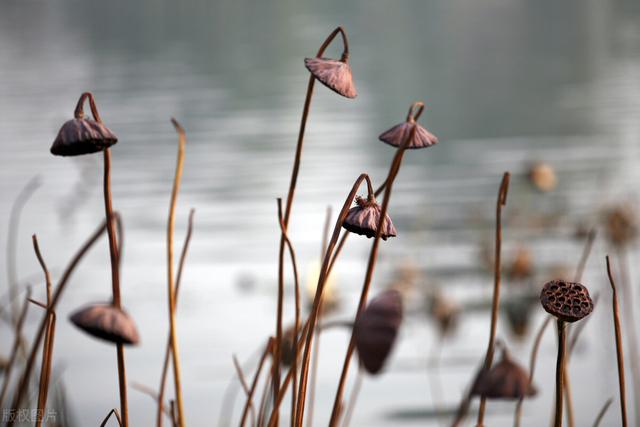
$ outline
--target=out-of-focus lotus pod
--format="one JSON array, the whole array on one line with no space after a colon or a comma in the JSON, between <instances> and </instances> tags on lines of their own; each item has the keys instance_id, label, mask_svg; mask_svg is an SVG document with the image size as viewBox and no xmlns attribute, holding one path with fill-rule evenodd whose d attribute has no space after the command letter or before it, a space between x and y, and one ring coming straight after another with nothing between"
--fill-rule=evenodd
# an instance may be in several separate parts
<instances>
[{"instance_id":1,"label":"out-of-focus lotus pod","mask_svg":"<svg viewBox=\"0 0 640 427\"><path fill-rule=\"evenodd\" d=\"M354 326L355 341L360 360L366 371L372 374L380 372L392 349L402 320L403 307L400 294L394 290L389 290L382 293L370 301L357 320Z\"/></svg>"},{"instance_id":2,"label":"out-of-focus lotus pod","mask_svg":"<svg viewBox=\"0 0 640 427\"><path fill-rule=\"evenodd\" d=\"M321 313L325 314L334 310L339 304L338 294L336 292L336 282L335 278L336 274L333 270L325 282L322 297ZM307 299L310 309L314 299L320 273L321 265L319 261L314 261L308 268L306 276L306 287Z\"/></svg>"},{"instance_id":3,"label":"out-of-focus lotus pod","mask_svg":"<svg viewBox=\"0 0 640 427\"><path fill-rule=\"evenodd\" d=\"M533 264L532 257L531 253L529 249L525 247L517 248L515 256L513 260L507 270L507 274L511 280L519 280L526 279L532 276L533 272Z\"/></svg>"},{"instance_id":4,"label":"out-of-focus lotus pod","mask_svg":"<svg viewBox=\"0 0 640 427\"><path fill-rule=\"evenodd\" d=\"M117 138L101 121L92 94L88 92L82 94L76 107L74 118L64 123L60 129L55 140L50 149L50 152L55 155L66 156L73 156L93 153L98 152L110 147L117 142ZM88 97L94 118L95 119L84 118L83 104Z\"/></svg>"},{"instance_id":5,"label":"out-of-focus lotus pod","mask_svg":"<svg viewBox=\"0 0 640 427\"><path fill-rule=\"evenodd\" d=\"M110 342L131 345L139 343L139 335L135 324L133 320L124 310L117 308L110 304L93 304L77 310L69 317L72 323L87 333L93 336Z\"/></svg>"},{"instance_id":6,"label":"out-of-focus lotus pod","mask_svg":"<svg viewBox=\"0 0 640 427\"><path fill-rule=\"evenodd\" d=\"M380 140L390 145L397 147L401 146L406 139L410 137L411 132L415 127L415 132L413 136L408 142L406 146L407 149L416 149L429 147L438 143L438 138L418 123L417 120L425 108L423 102L415 102L410 108L405 122L396 125L384 132L379 137Z\"/></svg>"},{"instance_id":7,"label":"out-of-focus lotus pod","mask_svg":"<svg viewBox=\"0 0 640 427\"><path fill-rule=\"evenodd\" d=\"M568 322L575 322L589 315L593 309L593 302L586 287L579 283L560 280L553 280L545 284L540 295L540 301L544 309L550 314L561 320Z\"/></svg>"},{"instance_id":8,"label":"out-of-focus lotus pod","mask_svg":"<svg viewBox=\"0 0 640 427\"><path fill-rule=\"evenodd\" d=\"M348 231L361 235L367 236L368 238L375 237L381 213L381 207L377 203L374 197L371 195L366 199L356 195L355 201L357 205L349 210L347 215L342 225ZM386 241L388 237L395 237L397 232L388 214L386 214L382 226L381 238Z\"/></svg>"},{"instance_id":9,"label":"out-of-focus lotus pod","mask_svg":"<svg viewBox=\"0 0 640 427\"><path fill-rule=\"evenodd\" d=\"M557 178L554 170L549 164L542 162L536 162L529 168L529 172L528 174L529 180L534 187L540 191L545 192L549 192L555 189L557 185Z\"/></svg>"},{"instance_id":10,"label":"out-of-focus lotus pod","mask_svg":"<svg viewBox=\"0 0 640 427\"><path fill-rule=\"evenodd\" d=\"M623 204L611 208L605 212L604 219L606 235L609 242L618 247L624 247L636 239L639 233L639 228L636 213L630 204Z\"/></svg>"},{"instance_id":11,"label":"out-of-focus lotus pod","mask_svg":"<svg viewBox=\"0 0 640 427\"><path fill-rule=\"evenodd\" d=\"M459 304L449 298L445 297L441 292L435 291L428 296L427 303L428 313L437 326L441 336L446 336L454 332L459 322L461 308Z\"/></svg>"},{"instance_id":12,"label":"out-of-focus lotus pod","mask_svg":"<svg viewBox=\"0 0 640 427\"><path fill-rule=\"evenodd\" d=\"M335 92L347 98L356 98L357 92L353 81L351 68L348 62L348 58L343 55L343 59L339 60L324 58L305 58L305 67L310 71L313 76L324 85Z\"/></svg>"},{"instance_id":13,"label":"out-of-focus lotus pod","mask_svg":"<svg viewBox=\"0 0 640 427\"><path fill-rule=\"evenodd\" d=\"M529 374L525 369L511 359L507 351L503 350L501 360L488 371L481 371L476 380L472 388L472 395L475 395L491 399L518 399L535 396L537 392L536 387L529 383Z\"/></svg>"}]
</instances>

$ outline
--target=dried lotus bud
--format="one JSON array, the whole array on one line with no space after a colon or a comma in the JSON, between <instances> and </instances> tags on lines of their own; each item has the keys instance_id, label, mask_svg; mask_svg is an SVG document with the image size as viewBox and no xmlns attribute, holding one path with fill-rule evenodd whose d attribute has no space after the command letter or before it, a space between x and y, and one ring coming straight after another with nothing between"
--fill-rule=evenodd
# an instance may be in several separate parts
<instances>
[{"instance_id":1,"label":"dried lotus bud","mask_svg":"<svg viewBox=\"0 0 640 427\"><path fill-rule=\"evenodd\" d=\"M349 210L342 226L347 230L354 233L367 236L368 238L375 237L378 225L380 221L381 208L372 196L366 199L356 195L355 201L357 205ZM381 238L386 241L388 237L395 237L397 232L388 214L386 214L382 226Z\"/></svg>"},{"instance_id":2,"label":"dried lotus bud","mask_svg":"<svg viewBox=\"0 0 640 427\"><path fill-rule=\"evenodd\" d=\"M54 155L67 156L74 156L93 153L101 151L113 145L117 142L117 137L101 121L92 94L87 92L82 94L76 107L74 119L65 122L58 132L57 136L49 151ZM88 97L94 117L94 120L84 117L83 104Z\"/></svg>"},{"instance_id":3,"label":"dried lotus bud","mask_svg":"<svg viewBox=\"0 0 640 427\"><path fill-rule=\"evenodd\" d=\"M585 317L591 313L593 309L593 302L586 287L579 283L560 280L553 280L545 284L540 295L540 300L543 307L546 311L561 320L568 322L575 322Z\"/></svg>"},{"instance_id":4,"label":"dried lotus bud","mask_svg":"<svg viewBox=\"0 0 640 427\"><path fill-rule=\"evenodd\" d=\"M390 145L397 147L401 146L405 140L410 137L411 131L415 126L415 132L413 136L408 142L406 146L407 149L416 149L429 147L438 143L438 138L422 126L416 122L424 108L423 102L416 102L411 106L405 122L396 125L384 132L379 137L380 140Z\"/></svg>"},{"instance_id":5,"label":"dried lotus bud","mask_svg":"<svg viewBox=\"0 0 640 427\"><path fill-rule=\"evenodd\" d=\"M108 304L92 304L77 311L70 316L71 322L79 328L91 335L98 338L115 343L130 344L136 344L140 341L136 326L132 318L123 310Z\"/></svg>"},{"instance_id":6,"label":"dried lotus bud","mask_svg":"<svg viewBox=\"0 0 640 427\"><path fill-rule=\"evenodd\" d=\"M518 399L535 396L537 389L531 384L528 372L522 367L511 359L507 351L503 350L501 360L488 371L482 371L477 377L472 389L472 394L491 399Z\"/></svg>"},{"instance_id":7,"label":"dried lotus bud","mask_svg":"<svg viewBox=\"0 0 640 427\"><path fill-rule=\"evenodd\" d=\"M338 60L323 58L305 58L305 67L310 71L313 76L324 85L335 92L347 98L354 98L358 95L353 81L351 68L347 61L347 57L343 56L343 59Z\"/></svg>"},{"instance_id":8,"label":"dried lotus bud","mask_svg":"<svg viewBox=\"0 0 640 427\"><path fill-rule=\"evenodd\" d=\"M354 334L356 347L361 361L366 371L372 374L378 373L382 368L393 347L402 319L403 308L400 293L394 290L389 290L383 292L371 301L358 318L354 326Z\"/></svg>"}]
</instances>

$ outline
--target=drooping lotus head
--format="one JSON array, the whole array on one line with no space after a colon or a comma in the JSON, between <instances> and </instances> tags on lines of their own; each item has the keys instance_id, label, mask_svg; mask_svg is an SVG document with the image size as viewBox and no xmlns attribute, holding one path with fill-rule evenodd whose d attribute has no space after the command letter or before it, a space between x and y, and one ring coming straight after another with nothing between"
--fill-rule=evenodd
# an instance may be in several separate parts
<instances>
[{"instance_id":1,"label":"drooping lotus head","mask_svg":"<svg viewBox=\"0 0 640 427\"><path fill-rule=\"evenodd\" d=\"M95 337L114 343L120 343L128 345L136 345L139 341L139 335L134 321L125 311L110 304L93 304L77 310L69 317L72 323L85 332Z\"/></svg>"},{"instance_id":2,"label":"drooping lotus head","mask_svg":"<svg viewBox=\"0 0 640 427\"><path fill-rule=\"evenodd\" d=\"M547 312L561 320L568 322L575 322L589 315L593 309L593 302L586 287L579 283L560 280L553 280L545 284L540 295L540 300L543 307Z\"/></svg>"},{"instance_id":3,"label":"drooping lotus head","mask_svg":"<svg viewBox=\"0 0 640 427\"><path fill-rule=\"evenodd\" d=\"M380 140L392 146L398 147L402 145L404 141L410 138L406 146L407 149L416 149L429 147L438 143L438 138L417 122L417 120L421 114L425 105L421 102L416 102L410 107L409 112L405 121L396 125L384 132L379 137ZM415 130L412 136L414 128Z\"/></svg>"},{"instance_id":4,"label":"drooping lotus head","mask_svg":"<svg viewBox=\"0 0 640 427\"><path fill-rule=\"evenodd\" d=\"M93 153L101 151L109 147L117 142L117 137L102 122L98 113L92 93L87 92L82 94L79 100L74 114L74 118L64 123L58 132L57 136L50 149L51 154L62 156L74 156ZM85 118L83 108L85 99L89 99L92 112L94 119Z\"/></svg>"},{"instance_id":5,"label":"drooping lotus head","mask_svg":"<svg viewBox=\"0 0 640 427\"><path fill-rule=\"evenodd\" d=\"M310 71L315 78L328 88L341 95L348 98L356 98L357 92L353 80L351 68L347 60L337 60L325 58L305 58L305 67Z\"/></svg>"},{"instance_id":6,"label":"drooping lotus head","mask_svg":"<svg viewBox=\"0 0 640 427\"><path fill-rule=\"evenodd\" d=\"M380 372L392 349L402 320L403 307L400 293L395 290L387 290L371 300L357 320L354 326L354 334L356 346L360 360L366 371L372 374Z\"/></svg>"},{"instance_id":7,"label":"drooping lotus head","mask_svg":"<svg viewBox=\"0 0 640 427\"><path fill-rule=\"evenodd\" d=\"M510 358L506 348L503 348L501 360L488 370L482 370L477 377L472 388L472 395L475 395L491 399L507 399L509 400L535 396L537 393L537 388L531 384L528 372L522 367Z\"/></svg>"},{"instance_id":8,"label":"drooping lotus head","mask_svg":"<svg viewBox=\"0 0 640 427\"><path fill-rule=\"evenodd\" d=\"M381 217L381 207L377 203L373 195L369 195L366 199L358 196L355 197L356 206L350 209L342 225L347 230L354 233L367 236L368 238L375 237ZM382 225L382 231L380 236L384 241L389 237L395 237L397 232L388 214L386 214Z\"/></svg>"}]
</instances>

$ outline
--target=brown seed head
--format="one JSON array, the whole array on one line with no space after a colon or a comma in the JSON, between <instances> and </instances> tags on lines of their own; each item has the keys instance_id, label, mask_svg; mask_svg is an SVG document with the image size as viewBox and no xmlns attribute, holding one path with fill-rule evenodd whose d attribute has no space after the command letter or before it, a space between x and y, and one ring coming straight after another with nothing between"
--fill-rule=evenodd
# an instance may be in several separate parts
<instances>
[{"instance_id":1,"label":"brown seed head","mask_svg":"<svg viewBox=\"0 0 640 427\"><path fill-rule=\"evenodd\" d=\"M405 140L409 137L414 127L415 129L415 135L408 141L406 149L416 149L429 147L438 143L438 138L416 122L424 108L423 102L415 102L410 108L405 122L396 125L384 132L379 137L380 140L390 145L397 147L401 146Z\"/></svg>"},{"instance_id":2,"label":"brown seed head","mask_svg":"<svg viewBox=\"0 0 640 427\"><path fill-rule=\"evenodd\" d=\"M305 67L310 71L313 76L324 85L335 92L347 98L354 98L358 95L353 81L351 68L346 60L338 60L323 58L305 58Z\"/></svg>"},{"instance_id":3,"label":"brown seed head","mask_svg":"<svg viewBox=\"0 0 640 427\"><path fill-rule=\"evenodd\" d=\"M117 142L117 137L102 123L92 94L88 92L82 94L77 104L73 119L65 122L59 131L55 140L50 149L50 152L55 155L66 156L73 156L93 153L101 151L109 147ZM85 118L83 107L84 103L88 98L94 119Z\"/></svg>"},{"instance_id":4,"label":"brown seed head","mask_svg":"<svg viewBox=\"0 0 640 427\"><path fill-rule=\"evenodd\" d=\"M368 238L375 237L381 213L381 207L377 203L373 197L365 198L357 196L355 200L357 205L349 210L347 215L342 225L348 231L361 235L367 236ZM382 225L383 229L380 237L385 241L389 237L395 237L397 232L388 214L386 214Z\"/></svg>"},{"instance_id":5,"label":"brown seed head","mask_svg":"<svg viewBox=\"0 0 640 427\"><path fill-rule=\"evenodd\" d=\"M546 311L561 320L568 322L575 322L585 317L591 313L593 309L593 302L586 287L579 283L560 280L553 280L545 284L540 295L540 300L543 307Z\"/></svg>"},{"instance_id":6,"label":"brown seed head","mask_svg":"<svg viewBox=\"0 0 640 427\"><path fill-rule=\"evenodd\" d=\"M70 316L71 322L79 328L91 335L98 338L115 343L120 343L129 345L139 343L139 337L136 326L132 318L123 310L115 307L110 304L92 304L77 311Z\"/></svg>"},{"instance_id":7,"label":"brown seed head","mask_svg":"<svg viewBox=\"0 0 640 427\"><path fill-rule=\"evenodd\" d=\"M365 369L372 374L378 373L382 368L393 347L402 319L403 308L400 294L394 290L387 290L371 300L357 320L354 326L354 332L356 347L361 361Z\"/></svg>"},{"instance_id":8,"label":"brown seed head","mask_svg":"<svg viewBox=\"0 0 640 427\"><path fill-rule=\"evenodd\" d=\"M501 360L488 371L481 371L474 384L472 390L472 394L492 399L517 399L535 396L537 392L537 388L529 384L529 375L526 370L510 358L507 351L503 350Z\"/></svg>"}]
</instances>

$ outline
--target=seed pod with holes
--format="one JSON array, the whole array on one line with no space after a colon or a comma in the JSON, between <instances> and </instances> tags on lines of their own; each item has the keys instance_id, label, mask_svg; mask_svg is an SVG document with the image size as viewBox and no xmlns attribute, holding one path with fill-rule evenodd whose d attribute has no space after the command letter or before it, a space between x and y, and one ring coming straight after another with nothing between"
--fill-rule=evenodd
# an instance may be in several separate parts
<instances>
[{"instance_id":1,"label":"seed pod with holes","mask_svg":"<svg viewBox=\"0 0 640 427\"><path fill-rule=\"evenodd\" d=\"M575 322L585 317L591 313L593 309L593 302L586 287L579 283L570 282L561 280L553 280L545 284L540 295L540 300L543 307L546 311L561 320L568 322Z\"/></svg>"},{"instance_id":2,"label":"seed pod with holes","mask_svg":"<svg viewBox=\"0 0 640 427\"><path fill-rule=\"evenodd\" d=\"M366 199L356 195L355 201L357 205L349 210L347 215L342 225L347 230L354 233L367 236L368 238L375 237L381 214L381 207L377 203L372 193ZM388 214L386 214L382 226L381 238L386 241L388 237L395 237L397 232Z\"/></svg>"},{"instance_id":3,"label":"seed pod with holes","mask_svg":"<svg viewBox=\"0 0 640 427\"><path fill-rule=\"evenodd\" d=\"M74 118L64 123L60 129L55 140L50 149L50 152L55 155L66 156L74 156L93 153L101 151L113 145L117 142L117 137L101 121L92 94L87 92L82 94L75 109ZM84 116L83 106L84 102L88 97L94 118L93 120Z\"/></svg>"},{"instance_id":4,"label":"seed pod with holes","mask_svg":"<svg viewBox=\"0 0 640 427\"><path fill-rule=\"evenodd\" d=\"M136 326L132 318L123 310L108 304L92 304L77 311L70 316L71 322L79 328L93 336L110 342L130 345L139 343L139 337Z\"/></svg>"},{"instance_id":5,"label":"seed pod with holes","mask_svg":"<svg viewBox=\"0 0 640 427\"><path fill-rule=\"evenodd\" d=\"M415 127L415 133L411 139L407 144L406 149L414 149L425 148L437 144L438 138L418 123L417 120L421 114L425 105L421 102L415 102L410 108L407 116L405 122L396 125L383 133L379 137L380 140L390 145L397 147L401 146L405 139L409 137L413 128Z\"/></svg>"},{"instance_id":6,"label":"seed pod with holes","mask_svg":"<svg viewBox=\"0 0 640 427\"><path fill-rule=\"evenodd\" d=\"M382 368L393 347L402 319L402 300L399 292L391 289L382 293L372 300L360 315L354 326L354 332L356 347L361 361L366 371L372 374L378 373Z\"/></svg>"},{"instance_id":7,"label":"seed pod with holes","mask_svg":"<svg viewBox=\"0 0 640 427\"><path fill-rule=\"evenodd\" d=\"M537 392L537 388L529 384L529 374L524 368L511 359L506 349L503 349L501 360L488 371L482 371L478 376L472 388L472 394L491 399L517 399L534 396Z\"/></svg>"}]
</instances>

